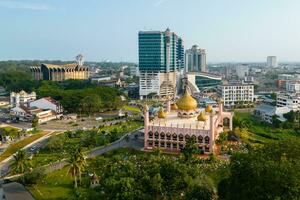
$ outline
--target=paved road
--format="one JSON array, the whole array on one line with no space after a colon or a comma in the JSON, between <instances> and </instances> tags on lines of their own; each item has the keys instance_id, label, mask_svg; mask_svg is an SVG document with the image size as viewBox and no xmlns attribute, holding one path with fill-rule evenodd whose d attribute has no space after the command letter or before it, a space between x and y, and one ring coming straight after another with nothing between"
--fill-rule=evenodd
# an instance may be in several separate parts
<instances>
[{"instance_id":1,"label":"paved road","mask_svg":"<svg viewBox=\"0 0 300 200\"><path fill-rule=\"evenodd\" d=\"M42 137L28 145L23 148L25 151L29 153L29 155L33 154L34 153L44 146L49 139L52 135L53 132L51 132L45 136ZM1 176L7 176L10 170L10 160L6 161L5 160L0 163L1 169ZM59 134L58 132L57 134Z\"/></svg>"},{"instance_id":2,"label":"paved road","mask_svg":"<svg viewBox=\"0 0 300 200\"><path fill-rule=\"evenodd\" d=\"M14 182L6 184L3 185L3 186L5 198L7 200L34 200L34 198L32 196L25 188L22 184Z\"/></svg>"}]
</instances>

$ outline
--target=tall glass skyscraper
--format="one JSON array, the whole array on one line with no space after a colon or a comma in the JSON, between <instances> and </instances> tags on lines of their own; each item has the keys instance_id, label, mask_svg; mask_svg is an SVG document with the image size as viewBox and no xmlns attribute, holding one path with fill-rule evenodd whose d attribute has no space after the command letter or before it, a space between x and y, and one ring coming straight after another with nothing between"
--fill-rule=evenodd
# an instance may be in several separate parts
<instances>
[{"instance_id":1,"label":"tall glass skyscraper","mask_svg":"<svg viewBox=\"0 0 300 200\"><path fill-rule=\"evenodd\" d=\"M164 32L158 31L140 31L138 35L139 35L139 60L140 82L140 96L144 97L150 94L150 93L154 93L162 97L165 96L174 96L176 91L177 73L184 68L184 50L183 43L182 39L168 29Z\"/></svg>"}]
</instances>

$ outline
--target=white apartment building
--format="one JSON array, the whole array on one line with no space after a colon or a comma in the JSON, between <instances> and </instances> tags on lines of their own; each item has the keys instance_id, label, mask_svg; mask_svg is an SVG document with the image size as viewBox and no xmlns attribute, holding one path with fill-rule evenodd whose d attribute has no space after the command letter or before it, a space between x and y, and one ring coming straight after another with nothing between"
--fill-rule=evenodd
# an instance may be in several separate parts
<instances>
[{"instance_id":1,"label":"white apartment building","mask_svg":"<svg viewBox=\"0 0 300 200\"><path fill-rule=\"evenodd\" d=\"M300 81L287 81L286 84L286 90L287 92L296 93L300 93Z\"/></svg>"},{"instance_id":2,"label":"white apartment building","mask_svg":"<svg viewBox=\"0 0 300 200\"><path fill-rule=\"evenodd\" d=\"M223 99L225 108L226 107L231 107L241 102L245 103L252 102L253 102L254 98L254 85L250 84L239 83L235 83L233 84L228 84L220 86L219 87L219 96Z\"/></svg>"},{"instance_id":3,"label":"white apartment building","mask_svg":"<svg viewBox=\"0 0 300 200\"><path fill-rule=\"evenodd\" d=\"M15 107L20 105L21 104L25 105L26 104L27 104L32 101L36 100L36 94L35 92L27 93L23 90L18 93L12 92L10 94L10 103L11 107Z\"/></svg>"},{"instance_id":4,"label":"white apartment building","mask_svg":"<svg viewBox=\"0 0 300 200\"><path fill-rule=\"evenodd\" d=\"M277 94L277 99L276 103L277 107L286 107L290 109L291 110L295 111L299 111L300 109L300 95L289 93L291 94Z\"/></svg>"}]
</instances>

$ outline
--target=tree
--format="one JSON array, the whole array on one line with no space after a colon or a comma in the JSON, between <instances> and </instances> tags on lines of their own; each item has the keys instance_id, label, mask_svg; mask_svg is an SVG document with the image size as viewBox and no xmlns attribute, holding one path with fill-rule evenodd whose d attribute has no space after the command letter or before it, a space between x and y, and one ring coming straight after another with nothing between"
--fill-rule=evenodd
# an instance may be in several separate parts
<instances>
[{"instance_id":1,"label":"tree","mask_svg":"<svg viewBox=\"0 0 300 200\"><path fill-rule=\"evenodd\" d=\"M195 155L198 151L198 148L196 140L196 138L192 137L188 139L186 143L185 147L182 151L183 154L185 158L185 160L190 160L192 157L194 153Z\"/></svg>"},{"instance_id":2,"label":"tree","mask_svg":"<svg viewBox=\"0 0 300 200\"><path fill-rule=\"evenodd\" d=\"M11 166L11 168L12 172L16 174L20 173L22 174L31 167L31 164L28 158L28 156L25 150L19 149L15 155L13 155L14 161ZM23 182L24 180L24 175L23 177Z\"/></svg>"},{"instance_id":3,"label":"tree","mask_svg":"<svg viewBox=\"0 0 300 200\"><path fill-rule=\"evenodd\" d=\"M47 146L46 146L50 151L61 150L62 150L64 145L64 141L62 137L63 136L54 136L50 138L48 144L47 142Z\"/></svg>"},{"instance_id":4,"label":"tree","mask_svg":"<svg viewBox=\"0 0 300 200\"><path fill-rule=\"evenodd\" d=\"M84 169L86 165L86 162L84 154L81 148L77 148L74 152L75 153L71 153L71 155L68 161L68 162L70 165L68 172L74 179L74 187L77 188L78 182L77 184L77 179L79 176L79 180L81 183L81 178L82 172Z\"/></svg>"},{"instance_id":5,"label":"tree","mask_svg":"<svg viewBox=\"0 0 300 200\"><path fill-rule=\"evenodd\" d=\"M37 128L39 121L39 119L36 115L32 121L32 128L35 128L33 129Z\"/></svg>"},{"instance_id":6,"label":"tree","mask_svg":"<svg viewBox=\"0 0 300 200\"><path fill-rule=\"evenodd\" d=\"M192 186L190 190L186 193L185 198L187 200L212 200L214 195L214 192L210 189L204 186L195 185L193 186Z\"/></svg>"},{"instance_id":7,"label":"tree","mask_svg":"<svg viewBox=\"0 0 300 200\"><path fill-rule=\"evenodd\" d=\"M89 116L94 113L99 111L102 105L101 99L100 99L98 95L94 94L92 94L87 96L80 101L81 109L82 107L82 112L83 112L89 115Z\"/></svg>"},{"instance_id":8,"label":"tree","mask_svg":"<svg viewBox=\"0 0 300 200\"><path fill-rule=\"evenodd\" d=\"M225 200L230 199L230 200L241 199L247 200L284 199L298 199L300 195L300 186L299 182L300 178L300 173L299 169L300 165L300 140L295 138L292 139L272 142L259 149L253 149L248 152L250 153L239 153L232 156L230 166L230 174L228 178L221 181L218 188L220 198Z\"/></svg>"}]
</instances>

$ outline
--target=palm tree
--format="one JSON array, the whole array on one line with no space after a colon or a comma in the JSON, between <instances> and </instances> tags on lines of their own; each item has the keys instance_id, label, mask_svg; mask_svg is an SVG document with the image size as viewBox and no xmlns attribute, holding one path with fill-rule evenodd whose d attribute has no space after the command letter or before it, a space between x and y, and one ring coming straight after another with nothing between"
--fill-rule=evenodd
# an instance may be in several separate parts
<instances>
[{"instance_id":1,"label":"palm tree","mask_svg":"<svg viewBox=\"0 0 300 200\"><path fill-rule=\"evenodd\" d=\"M13 157L14 157L14 161L11 166L11 168L12 172L16 174L21 173L21 174L25 173L25 171L31 167L31 164L28 158L28 156L26 152L24 150L20 149ZM24 183L24 176L22 176L22 179Z\"/></svg>"},{"instance_id":2,"label":"palm tree","mask_svg":"<svg viewBox=\"0 0 300 200\"><path fill-rule=\"evenodd\" d=\"M28 159L28 156L24 150L20 149L14 156L13 154L14 160L14 161L11 167L12 171L15 173L23 173L30 167L30 163Z\"/></svg>"},{"instance_id":3,"label":"palm tree","mask_svg":"<svg viewBox=\"0 0 300 200\"><path fill-rule=\"evenodd\" d=\"M85 165L86 167L86 162L84 154L81 148L77 148L74 153L72 153L69 160L68 161L70 165L70 167L68 172L73 178L74 176L74 187L77 188L77 178L78 176L81 183L81 178L82 170L83 172Z\"/></svg>"}]
</instances>

